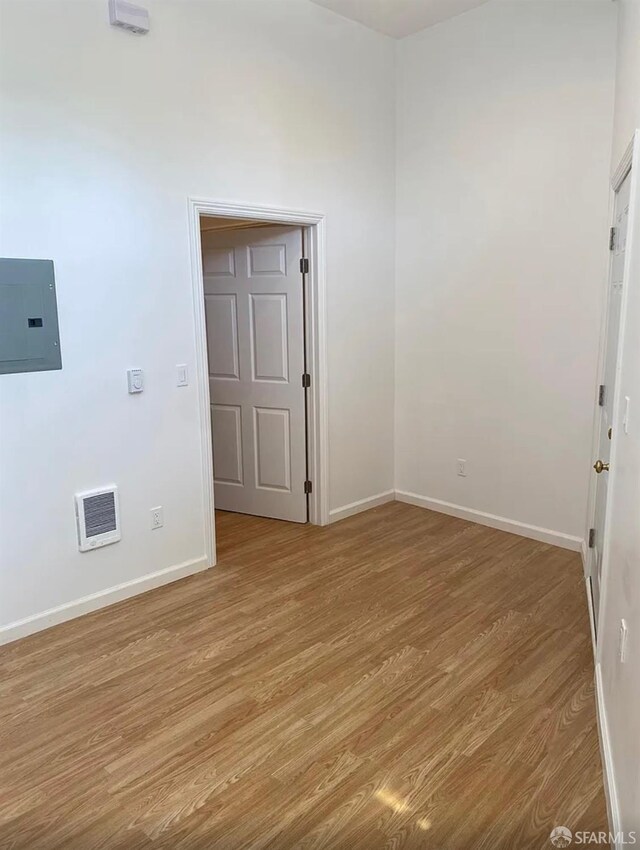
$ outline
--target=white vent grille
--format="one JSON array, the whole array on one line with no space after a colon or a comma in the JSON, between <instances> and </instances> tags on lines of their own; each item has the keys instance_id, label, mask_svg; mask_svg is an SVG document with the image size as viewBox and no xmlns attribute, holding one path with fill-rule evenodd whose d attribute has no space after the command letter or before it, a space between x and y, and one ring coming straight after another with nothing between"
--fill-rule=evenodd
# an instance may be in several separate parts
<instances>
[{"instance_id":1,"label":"white vent grille","mask_svg":"<svg viewBox=\"0 0 640 850\"><path fill-rule=\"evenodd\" d=\"M120 27L133 33L139 35L147 33L150 27L150 18L148 10L125 0L109 0L109 9L110 23L115 26Z\"/></svg>"},{"instance_id":2,"label":"white vent grille","mask_svg":"<svg viewBox=\"0 0 640 850\"><path fill-rule=\"evenodd\" d=\"M89 491L76 495L76 515L79 547L81 551L86 551L116 542L121 538L120 529L118 495L116 486L112 486L96 490Z\"/></svg>"}]
</instances>

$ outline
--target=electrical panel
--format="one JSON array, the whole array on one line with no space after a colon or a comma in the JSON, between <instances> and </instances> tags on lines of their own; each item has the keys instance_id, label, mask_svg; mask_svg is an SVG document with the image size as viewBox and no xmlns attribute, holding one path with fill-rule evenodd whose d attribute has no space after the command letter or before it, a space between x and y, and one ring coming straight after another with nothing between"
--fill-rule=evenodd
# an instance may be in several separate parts
<instances>
[{"instance_id":1,"label":"electrical panel","mask_svg":"<svg viewBox=\"0 0 640 850\"><path fill-rule=\"evenodd\" d=\"M53 262L49 260L0 258L0 374L54 370L62 368Z\"/></svg>"}]
</instances>

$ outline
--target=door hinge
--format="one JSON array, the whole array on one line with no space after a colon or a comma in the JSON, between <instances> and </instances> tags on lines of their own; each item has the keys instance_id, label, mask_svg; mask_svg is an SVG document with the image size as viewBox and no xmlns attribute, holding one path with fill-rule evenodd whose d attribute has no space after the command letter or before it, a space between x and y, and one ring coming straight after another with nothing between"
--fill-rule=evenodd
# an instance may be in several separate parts
<instances>
[{"instance_id":1,"label":"door hinge","mask_svg":"<svg viewBox=\"0 0 640 850\"><path fill-rule=\"evenodd\" d=\"M611 226L609 237L609 250L612 251L615 249L616 237L616 228Z\"/></svg>"},{"instance_id":2,"label":"door hinge","mask_svg":"<svg viewBox=\"0 0 640 850\"><path fill-rule=\"evenodd\" d=\"M311 384L311 377L309 373L303 373L302 376L302 387L306 389L306 388L310 388Z\"/></svg>"},{"instance_id":3,"label":"door hinge","mask_svg":"<svg viewBox=\"0 0 640 850\"><path fill-rule=\"evenodd\" d=\"M309 262L308 258L301 258L300 261L300 273L305 274L309 272Z\"/></svg>"},{"instance_id":4,"label":"door hinge","mask_svg":"<svg viewBox=\"0 0 640 850\"><path fill-rule=\"evenodd\" d=\"M596 531L594 527L589 529L588 540L588 548L594 548L595 544L595 535Z\"/></svg>"},{"instance_id":5,"label":"door hinge","mask_svg":"<svg viewBox=\"0 0 640 850\"><path fill-rule=\"evenodd\" d=\"M304 482L304 493L307 495L312 493L312 483L309 479Z\"/></svg>"},{"instance_id":6,"label":"door hinge","mask_svg":"<svg viewBox=\"0 0 640 850\"><path fill-rule=\"evenodd\" d=\"M605 385L599 385L598 396L598 404L600 407L604 406L605 402Z\"/></svg>"}]
</instances>

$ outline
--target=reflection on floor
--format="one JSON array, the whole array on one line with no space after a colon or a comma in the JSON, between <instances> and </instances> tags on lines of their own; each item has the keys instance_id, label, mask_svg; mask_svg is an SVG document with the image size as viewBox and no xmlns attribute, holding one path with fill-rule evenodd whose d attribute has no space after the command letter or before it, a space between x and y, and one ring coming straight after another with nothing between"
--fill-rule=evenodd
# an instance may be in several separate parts
<instances>
[{"instance_id":1,"label":"reflection on floor","mask_svg":"<svg viewBox=\"0 0 640 850\"><path fill-rule=\"evenodd\" d=\"M581 567L577 554L403 504L392 503L323 529L231 514L217 516L219 567L0 649L2 685L0 844L16 848L283 848L502 848L549 847L549 833L555 825L587 830L607 829L595 719L591 651Z\"/></svg>"}]
</instances>

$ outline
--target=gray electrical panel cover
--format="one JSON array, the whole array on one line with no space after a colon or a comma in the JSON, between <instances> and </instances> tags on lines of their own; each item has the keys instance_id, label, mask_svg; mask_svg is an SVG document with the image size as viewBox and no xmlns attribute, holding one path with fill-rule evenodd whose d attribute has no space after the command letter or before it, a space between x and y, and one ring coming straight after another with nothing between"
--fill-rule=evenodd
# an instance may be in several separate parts
<instances>
[{"instance_id":1,"label":"gray electrical panel cover","mask_svg":"<svg viewBox=\"0 0 640 850\"><path fill-rule=\"evenodd\" d=\"M54 370L62 368L53 262L49 260L0 258L0 374L23 372Z\"/></svg>"}]
</instances>

